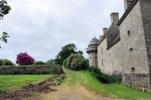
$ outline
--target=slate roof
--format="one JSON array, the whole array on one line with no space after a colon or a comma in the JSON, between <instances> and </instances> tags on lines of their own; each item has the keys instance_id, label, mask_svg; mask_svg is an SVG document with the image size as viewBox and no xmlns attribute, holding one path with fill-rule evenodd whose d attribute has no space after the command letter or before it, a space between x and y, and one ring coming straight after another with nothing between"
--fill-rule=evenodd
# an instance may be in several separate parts
<instances>
[{"instance_id":1,"label":"slate roof","mask_svg":"<svg viewBox=\"0 0 151 100\"><path fill-rule=\"evenodd\" d=\"M98 45L99 44L99 40L95 37L89 42L89 45Z\"/></svg>"}]
</instances>

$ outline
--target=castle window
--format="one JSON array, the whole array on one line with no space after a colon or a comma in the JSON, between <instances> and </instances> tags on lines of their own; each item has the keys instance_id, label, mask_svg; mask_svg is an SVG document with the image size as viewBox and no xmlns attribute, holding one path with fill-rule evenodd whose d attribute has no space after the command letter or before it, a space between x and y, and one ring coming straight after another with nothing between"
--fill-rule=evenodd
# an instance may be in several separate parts
<instances>
[{"instance_id":1,"label":"castle window","mask_svg":"<svg viewBox=\"0 0 151 100\"><path fill-rule=\"evenodd\" d=\"M135 68L133 66L131 69L131 72L135 72Z\"/></svg>"},{"instance_id":2,"label":"castle window","mask_svg":"<svg viewBox=\"0 0 151 100\"><path fill-rule=\"evenodd\" d=\"M128 29L127 35L128 33L128 37L130 37L130 31Z\"/></svg>"},{"instance_id":3,"label":"castle window","mask_svg":"<svg viewBox=\"0 0 151 100\"><path fill-rule=\"evenodd\" d=\"M102 66L104 66L104 62L102 58Z\"/></svg>"},{"instance_id":4,"label":"castle window","mask_svg":"<svg viewBox=\"0 0 151 100\"><path fill-rule=\"evenodd\" d=\"M103 55L103 48L101 46L101 52Z\"/></svg>"},{"instance_id":5,"label":"castle window","mask_svg":"<svg viewBox=\"0 0 151 100\"><path fill-rule=\"evenodd\" d=\"M130 51L133 51L133 48L130 48Z\"/></svg>"}]
</instances>

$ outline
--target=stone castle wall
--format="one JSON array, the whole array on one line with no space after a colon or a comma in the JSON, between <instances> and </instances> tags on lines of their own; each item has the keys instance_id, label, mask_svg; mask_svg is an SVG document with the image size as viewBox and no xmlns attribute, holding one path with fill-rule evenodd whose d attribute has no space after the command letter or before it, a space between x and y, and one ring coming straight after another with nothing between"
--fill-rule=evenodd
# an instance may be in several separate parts
<instances>
[{"instance_id":1,"label":"stone castle wall","mask_svg":"<svg viewBox=\"0 0 151 100\"><path fill-rule=\"evenodd\" d=\"M151 33L150 35L151 29L151 0L135 0L135 5L127 10L119 22L120 36L120 41L109 49L107 51L107 40L106 38L102 41L98 47L98 66L101 70L102 72L113 75L122 74L123 76L123 83L127 85L132 87L139 88L150 89L150 77L149 64L151 68Z\"/></svg>"},{"instance_id":2,"label":"stone castle wall","mask_svg":"<svg viewBox=\"0 0 151 100\"><path fill-rule=\"evenodd\" d=\"M150 74L138 74L132 73L134 74L124 74L123 77L123 82L124 84L129 86L130 87L140 89L144 91L151 91L150 88Z\"/></svg>"},{"instance_id":3,"label":"stone castle wall","mask_svg":"<svg viewBox=\"0 0 151 100\"><path fill-rule=\"evenodd\" d=\"M121 40L123 40L122 44L124 47L123 52L124 54L122 55L126 55L123 60L124 60L123 65L124 63L123 69L124 67L123 82L124 84L137 88L143 88L147 90L150 89L150 75L148 63L148 55L146 45L146 36L145 32L144 23L142 22L146 19L145 17L143 21L143 13L141 10L142 0L138 0L138 1L120 25ZM126 53L126 51L129 51L129 53ZM132 51L130 50L132 47ZM147 3L146 1L145 3Z\"/></svg>"},{"instance_id":4,"label":"stone castle wall","mask_svg":"<svg viewBox=\"0 0 151 100\"><path fill-rule=\"evenodd\" d=\"M146 45L148 57L148 62L150 70L150 74L151 72L151 0L141 0L140 3L142 15L142 19L144 28L145 36Z\"/></svg>"},{"instance_id":5,"label":"stone castle wall","mask_svg":"<svg viewBox=\"0 0 151 100\"><path fill-rule=\"evenodd\" d=\"M123 21L120 25L119 27L120 27L121 44L122 48L122 56L123 63L122 61L122 66L124 70L124 73L131 73L132 68L136 69L135 70L135 73L144 73L148 74L149 73L148 60L147 51L145 41L145 37L144 30L143 26L142 17L140 6L140 2L137 2L136 4L127 15Z\"/></svg>"},{"instance_id":6,"label":"stone castle wall","mask_svg":"<svg viewBox=\"0 0 151 100\"><path fill-rule=\"evenodd\" d=\"M106 38L105 38L98 47L98 66L101 70L102 72L108 74L113 75L117 75L122 73L122 68L121 64L122 62L121 60L122 56L121 52L122 54L122 50L120 50L121 48L121 43L119 42L111 48L107 50L107 42Z\"/></svg>"}]
</instances>

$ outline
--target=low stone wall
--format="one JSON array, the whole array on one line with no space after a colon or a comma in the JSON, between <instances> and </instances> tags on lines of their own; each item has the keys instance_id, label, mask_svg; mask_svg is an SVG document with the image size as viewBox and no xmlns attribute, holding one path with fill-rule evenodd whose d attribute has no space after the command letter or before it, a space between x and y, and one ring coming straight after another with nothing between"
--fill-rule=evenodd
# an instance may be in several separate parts
<instances>
[{"instance_id":1,"label":"low stone wall","mask_svg":"<svg viewBox=\"0 0 151 100\"><path fill-rule=\"evenodd\" d=\"M151 91L150 88L150 75L148 74L124 74L123 77L123 84L124 84L130 87L140 89L144 91L149 91L150 92Z\"/></svg>"},{"instance_id":2,"label":"low stone wall","mask_svg":"<svg viewBox=\"0 0 151 100\"><path fill-rule=\"evenodd\" d=\"M62 69L61 66L57 65L50 65L46 66L4 66L2 67L1 65L0 70L0 74L3 75L7 75L22 74L48 74L52 73L61 74L62 73Z\"/></svg>"}]
</instances>

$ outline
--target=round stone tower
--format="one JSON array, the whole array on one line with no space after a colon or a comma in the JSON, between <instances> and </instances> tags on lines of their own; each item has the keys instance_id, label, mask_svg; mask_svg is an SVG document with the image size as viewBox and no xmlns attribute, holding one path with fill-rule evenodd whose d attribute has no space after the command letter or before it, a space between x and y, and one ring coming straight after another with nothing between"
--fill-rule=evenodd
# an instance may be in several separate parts
<instances>
[{"instance_id":1,"label":"round stone tower","mask_svg":"<svg viewBox=\"0 0 151 100\"><path fill-rule=\"evenodd\" d=\"M87 49L87 52L89 56L89 66L97 66L97 48L99 44L99 40L98 39L94 37L90 42Z\"/></svg>"}]
</instances>

